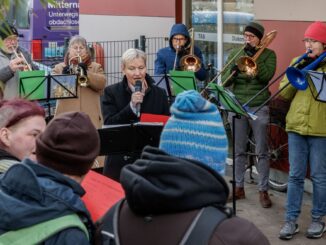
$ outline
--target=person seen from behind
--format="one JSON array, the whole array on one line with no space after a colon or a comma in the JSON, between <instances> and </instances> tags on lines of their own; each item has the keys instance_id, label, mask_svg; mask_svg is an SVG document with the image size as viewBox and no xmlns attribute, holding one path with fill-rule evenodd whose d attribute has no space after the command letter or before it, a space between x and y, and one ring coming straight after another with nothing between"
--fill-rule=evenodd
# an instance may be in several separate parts
<instances>
[{"instance_id":1,"label":"person seen from behind","mask_svg":"<svg viewBox=\"0 0 326 245\"><path fill-rule=\"evenodd\" d=\"M113 221L112 209L103 217L98 228L102 235L103 244L112 244L112 237L122 245L135 244L147 245L152 244L160 245L167 244L185 244L189 237L187 232L193 221L197 219L207 207L213 207L230 218L225 219L213 229L206 244L241 244L245 245L256 244L264 245L269 243L267 239L255 225L244 219L232 216L225 207L229 192L228 186L223 177L225 170L225 164L227 153L227 139L221 118L216 106L206 100L196 91L191 90L180 93L171 107L171 116L164 127L161 136L159 148L148 146L144 148L141 157L132 164L125 166L122 170L120 181L125 192L126 198L119 208L118 220ZM198 237L200 241L209 226L205 221ZM113 222L115 232L111 231L109 225ZM215 215L210 219L218 219Z\"/></svg>"}]
</instances>

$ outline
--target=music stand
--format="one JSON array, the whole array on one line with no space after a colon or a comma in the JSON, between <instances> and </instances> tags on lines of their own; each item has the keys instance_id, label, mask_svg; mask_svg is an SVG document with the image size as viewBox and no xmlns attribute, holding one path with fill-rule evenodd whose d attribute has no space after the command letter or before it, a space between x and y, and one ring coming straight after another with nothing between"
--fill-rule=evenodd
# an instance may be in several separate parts
<instances>
[{"instance_id":1,"label":"music stand","mask_svg":"<svg viewBox=\"0 0 326 245\"><path fill-rule=\"evenodd\" d=\"M196 80L195 75L195 73L191 71L185 71L171 70L169 73L170 78L171 82L171 85L173 96L176 96L180 93L187 90L197 90Z\"/></svg>"},{"instance_id":2,"label":"music stand","mask_svg":"<svg viewBox=\"0 0 326 245\"><path fill-rule=\"evenodd\" d=\"M170 80L167 74L163 74L165 75L156 75L152 76L152 77L154 81L154 85L161 88L165 90L167 96L170 104L174 101L174 96L172 94L171 85Z\"/></svg>"},{"instance_id":3,"label":"music stand","mask_svg":"<svg viewBox=\"0 0 326 245\"><path fill-rule=\"evenodd\" d=\"M309 87L312 94L316 101L325 102L326 102L326 73L317 71L308 71L306 75L308 79L308 81Z\"/></svg>"},{"instance_id":4,"label":"music stand","mask_svg":"<svg viewBox=\"0 0 326 245\"><path fill-rule=\"evenodd\" d=\"M140 158L142 150L146 145L150 145L156 147L159 145L160 134L161 134L163 127L163 123L137 123L133 124L113 125L108 126L104 126L104 128L98 130L101 144L100 151L100 155L106 155L106 164L104 168L103 174L119 182L119 178L121 170L125 165L134 163L134 161Z\"/></svg>"},{"instance_id":5,"label":"music stand","mask_svg":"<svg viewBox=\"0 0 326 245\"><path fill-rule=\"evenodd\" d=\"M43 70L35 70L31 71L21 71L18 73L19 81L19 96L29 100L37 100L42 99L46 97L46 80L45 71Z\"/></svg>"},{"instance_id":6,"label":"music stand","mask_svg":"<svg viewBox=\"0 0 326 245\"><path fill-rule=\"evenodd\" d=\"M143 123L139 122L132 124L108 125L104 125L104 127L98 130L99 135L101 144L99 155L122 154L127 153L141 153L144 147L148 145L157 147L159 145L160 135L162 131L163 127L163 123Z\"/></svg>"},{"instance_id":7,"label":"music stand","mask_svg":"<svg viewBox=\"0 0 326 245\"><path fill-rule=\"evenodd\" d=\"M39 70L29 71L19 72L19 96L25 99L32 100L45 101L48 108L48 117L51 118L51 106L50 101L52 100L73 98L77 98L77 75L69 75L71 74L63 75L45 75L45 71Z\"/></svg>"},{"instance_id":8,"label":"music stand","mask_svg":"<svg viewBox=\"0 0 326 245\"><path fill-rule=\"evenodd\" d=\"M207 87L211 98L215 99L220 110L225 110L231 112L235 114L232 118L232 142L233 146L232 153L233 160L232 177L232 193L233 209L235 215L236 213L236 207L235 190L236 186L235 179L235 119L244 116L251 119L256 120L257 116L247 111L236 98L232 92L225 88L215 83L210 83Z\"/></svg>"}]
</instances>

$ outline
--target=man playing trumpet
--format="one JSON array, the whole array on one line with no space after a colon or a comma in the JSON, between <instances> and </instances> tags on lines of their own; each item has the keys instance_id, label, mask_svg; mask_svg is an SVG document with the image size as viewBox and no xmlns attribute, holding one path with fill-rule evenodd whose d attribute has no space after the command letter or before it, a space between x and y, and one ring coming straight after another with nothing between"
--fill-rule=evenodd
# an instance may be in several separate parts
<instances>
[{"instance_id":1,"label":"man playing trumpet","mask_svg":"<svg viewBox=\"0 0 326 245\"><path fill-rule=\"evenodd\" d=\"M19 96L19 82L18 71L26 70L26 67L29 66L29 69L38 69L37 67L32 65L32 60L30 54L25 50L18 46L18 33L17 29L13 26L6 22L1 22L0 27L0 36L3 42L2 42L0 50L0 99L10 99Z\"/></svg>"}]
</instances>

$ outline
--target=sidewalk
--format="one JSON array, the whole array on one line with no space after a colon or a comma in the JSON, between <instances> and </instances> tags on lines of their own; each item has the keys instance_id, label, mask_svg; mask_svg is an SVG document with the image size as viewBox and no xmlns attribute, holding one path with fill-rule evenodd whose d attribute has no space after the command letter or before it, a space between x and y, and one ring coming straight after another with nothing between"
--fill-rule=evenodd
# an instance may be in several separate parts
<instances>
[{"instance_id":1,"label":"sidewalk","mask_svg":"<svg viewBox=\"0 0 326 245\"><path fill-rule=\"evenodd\" d=\"M322 245L326 244L326 232L321 239L307 239L304 235L305 232L310 223L311 195L306 193L304 195L302 211L298 221L300 232L294 236L293 240L286 241L280 240L278 237L279 232L284 220L284 207L286 199L286 193L283 193L271 190L269 191L273 206L268 209L263 208L260 206L257 186L255 183L247 183L246 181L245 185L246 199L240 200L236 202L236 212L237 216L245 218L254 223L267 237L272 245L283 245L287 244L294 245ZM232 187L230 181L232 178L232 166L228 166L227 174L226 178L230 188L232 192ZM232 207L232 201L227 205Z\"/></svg>"}]
</instances>

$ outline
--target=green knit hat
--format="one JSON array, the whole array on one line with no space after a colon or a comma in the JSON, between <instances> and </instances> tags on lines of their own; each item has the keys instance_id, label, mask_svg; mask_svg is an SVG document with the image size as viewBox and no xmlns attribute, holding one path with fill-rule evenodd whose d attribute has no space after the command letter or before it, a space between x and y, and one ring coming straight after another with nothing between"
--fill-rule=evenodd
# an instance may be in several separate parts
<instances>
[{"instance_id":1,"label":"green knit hat","mask_svg":"<svg viewBox=\"0 0 326 245\"><path fill-rule=\"evenodd\" d=\"M264 27L257 21L253 21L249 23L245 28L244 32L250 32L257 36L261 40L264 35Z\"/></svg>"}]
</instances>

